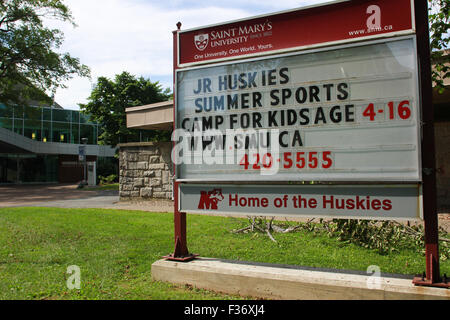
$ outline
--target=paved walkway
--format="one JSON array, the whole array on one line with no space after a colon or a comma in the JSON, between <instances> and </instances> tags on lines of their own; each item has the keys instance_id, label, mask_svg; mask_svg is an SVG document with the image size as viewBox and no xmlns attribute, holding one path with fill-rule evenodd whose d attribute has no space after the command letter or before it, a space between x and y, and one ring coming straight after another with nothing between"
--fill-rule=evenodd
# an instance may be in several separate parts
<instances>
[{"instance_id":1,"label":"paved walkway","mask_svg":"<svg viewBox=\"0 0 450 320\"><path fill-rule=\"evenodd\" d=\"M116 209L137 210L159 212L173 212L173 202L169 200L162 200L156 199L149 201L119 201L118 191L108 190L95 190L95 188L83 189L78 189L76 184L57 185L53 184L51 185L30 185L0 186L0 207L18 207L31 206L50 207L73 208L95 208Z\"/></svg>"},{"instance_id":2,"label":"paved walkway","mask_svg":"<svg viewBox=\"0 0 450 320\"><path fill-rule=\"evenodd\" d=\"M48 184L50 185L26 185L0 186L0 207L34 206L52 206L73 207L77 207L77 203L81 207L88 207L95 204L98 197L107 197L109 201L106 203L111 203L119 201L117 192L113 191L102 191L77 189L77 185L70 184L62 185Z\"/></svg>"},{"instance_id":3,"label":"paved walkway","mask_svg":"<svg viewBox=\"0 0 450 320\"><path fill-rule=\"evenodd\" d=\"M30 206L49 207L72 208L97 208L112 209L135 210L154 212L173 212L173 201L168 200L156 199L145 201L119 201L118 191L105 190L77 189L77 185L68 184L66 185L31 185L9 186L0 186L0 207L17 207ZM447 232L450 232L450 214L445 212L440 212L439 217L439 226L443 227ZM302 218L292 220L305 221L308 219Z\"/></svg>"}]
</instances>

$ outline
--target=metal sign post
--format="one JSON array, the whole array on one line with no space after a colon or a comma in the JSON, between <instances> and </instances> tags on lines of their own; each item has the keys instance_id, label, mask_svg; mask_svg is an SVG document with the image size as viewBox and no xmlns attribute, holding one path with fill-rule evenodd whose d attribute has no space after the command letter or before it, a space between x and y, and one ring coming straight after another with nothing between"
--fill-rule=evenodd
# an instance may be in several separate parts
<instances>
[{"instance_id":1,"label":"metal sign post","mask_svg":"<svg viewBox=\"0 0 450 320\"><path fill-rule=\"evenodd\" d=\"M418 44L417 48L420 66L422 110L422 139L423 197L426 261L426 272L425 277L419 276L414 278L413 283L417 285L449 288L450 284L443 280L440 275L439 258L438 223L436 197L436 171L434 121L434 110L432 100L431 62L430 57L428 15L428 9L427 0L415 0L415 12L417 24L417 34Z\"/></svg>"},{"instance_id":2,"label":"metal sign post","mask_svg":"<svg viewBox=\"0 0 450 320\"><path fill-rule=\"evenodd\" d=\"M179 202L179 186L178 188L179 183L174 179L173 185L174 203L174 230L175 248L173 254L163 257L168 260L184 262L190 261L194 259L199 255L190 254L187 245L186 216L186 212L180 212L178 204ZM176 85L176 80L175 73L178 68L178 33L181 27L181 23L179 21L177 24L177 31L173 31L173 52L174 84L174 89ZM173 172L176 173L176 166L173 162ZM176 110L175 105L173 109L175 119L176 114ZM174 120L174 131L176 128L176 124ZM175 100L175 92L174 94L174 102Z\"/></svg>"}]
</instances>

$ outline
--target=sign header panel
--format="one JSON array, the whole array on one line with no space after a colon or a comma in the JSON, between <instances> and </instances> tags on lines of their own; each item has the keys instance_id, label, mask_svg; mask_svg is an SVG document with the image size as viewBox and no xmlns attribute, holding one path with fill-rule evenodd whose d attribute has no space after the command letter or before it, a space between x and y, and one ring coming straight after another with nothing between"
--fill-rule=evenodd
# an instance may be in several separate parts
<instances>
[{"instance_id":1,"label":"sign header panel","mask_svg":"<svg viewBox=\"0 0 450 320\"><path fill-rule=\"evenodd\" d=\"M389 37L395 35L413 33L415 28L412 10L412 0L374 0L372 1L344 1L269 15L192 30L180 31L178 40L179 58L178 62L180 66L213 62L222 60L247 57L264 54L278 53L288 50L296 50L301 48L314 47L381 37Z\"/></svg>"},{"instance_id":2,"label":"sign header panel","mask_svg":"<svg viewBox=\"0 0 450 320\"><path fill-rule=\"evenodd\" d=\"M417 60L413 37L402 39L375 42L327 49L317 52L283 56L252 61L199 68L177 70L176 115L176 127L187 135L177 142L174 151L182 162L177 164L177 179L211 181L402 181L417 182L421 180L419 131L420 105L418 95Z\"/></svg>"},{"instance_id":3,"label":"sign header panel","mask_svg":"<svg viewBox=\"0 0 450 320\"><path fill-rule=\"evenodd\" d=\"M226 185L180 184L180 211L192 213L227 214L267 215L272 216L276 215L347 219L349 218L385 220L394 219L414 220L422 218L421 205L421 191L418 185L361 185L357 186L319 185L314 186L288 185Z\"/></svg>"}]
</instances>

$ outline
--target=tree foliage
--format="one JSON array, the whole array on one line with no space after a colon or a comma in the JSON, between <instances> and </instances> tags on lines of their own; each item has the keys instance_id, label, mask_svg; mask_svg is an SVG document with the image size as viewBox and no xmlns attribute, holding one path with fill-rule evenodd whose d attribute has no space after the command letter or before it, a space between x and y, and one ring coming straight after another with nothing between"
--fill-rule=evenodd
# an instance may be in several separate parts
<instances>
[{"instance_id":1,"label":"tree foliage","mask_svg":"<svg viewBox=\"0 0 450 320\"><path fill-rule=\"evenodd\" d=\"M140 141L140 131L127 128L125 108L166 101L170 96L169 89L163 90L158 82L152 82L148 79L141 77L137 78L126 71L116 76L113 81L105 77L99 77L95 86L92 91L87 104L80 104L80 109L91 115L91 119L100 123L104 132L99 136L99 140L104 144L116 146L119 143L133 142ZM153 141L165 140L170 141L170 133L158 131L146 131L146 135Z\"/></svg>"},{"instance_id":2,"label":"tree foliage","mask_svg":"<svg viewBox=\"0 0 450 320\"><path fill-rule=\"evenodd\" d=\"M448 58L448 51L447 54L447 60L444 51L449 48L449 26L450 0L429 0L429 14L430 36L431 59L434 65L432 72L432 76L434 84L440 92L443 92L444 86L444 79L450 77L450 62Z\"/></svg>"},{"instance_id":3,"label":"tree foliage","mask_svg":"<svg viewBox=\"0 0 450 320\"><path fill-rule=\"evenodd\" d=\"M18 103L25 104L31 100L44 101L48 103L50 99L46 93L54 93L58 87L64 87L63 82L75 75L83 76L89 76L89 68L81 64L79 60L66 53L60 53L56 52L63 42L64 36L60 30L47 28L44 24L44 19L54 19L75 25L73 18L67 6L61 0L0 0L0 101L4 103Z\"/></svg>"}]
</instances>

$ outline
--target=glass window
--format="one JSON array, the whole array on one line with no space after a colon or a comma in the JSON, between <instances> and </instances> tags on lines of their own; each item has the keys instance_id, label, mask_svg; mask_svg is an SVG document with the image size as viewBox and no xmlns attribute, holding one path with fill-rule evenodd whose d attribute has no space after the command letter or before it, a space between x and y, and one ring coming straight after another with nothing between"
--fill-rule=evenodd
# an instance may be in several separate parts
<instances>
[{"instance_id":1,"label":"glass window","mask_svg":"<svg viewBox=\"0 0 450 320\"><path fill-rule=\"evenodd\" d=\"M24 135L25 136L31 139L39 141L41 140L41 121L39 120L25 120Z\"/></svg>"},{"instance_id":2,"label":"glass window","mask_svg":"<svg viewBox=\"0 0 450 320\"><path fill-rule=\"evenodd\" d=\"M0 118L0 127L3 128L10 130L12 130L13 123L13 119L11 118Z\"/></svg>"},{"instance_id":3,"label":"glass window","mask_svg":"<svg viewBox=\"0 0 450 320\"><path fill-rule=\"evenodd\" d=\"M15 106L14 109L14 118L17 119L22 119L23 117L24 110L23 106Z\"/></svg>"},{"instance_id":4,"label":"glass window","mask_svg":"<svg viewBox=\"0 0 450 320\"><path fill-rule=\"evenodd\" d=\"M80 144L79 135L79 123L77 122L71 124L71 136L70 143L75 144Z\"/></svg>"},{"instance_id":5,"label":"glass window","mask_svg":"<svg viewBox=\"0 0 450 320\"><path fill-rule=\"evenodd\" d=\"M13 131L18 134L23 135L23 119L14 119L14 129Z\"/></svg>"},{"instance_id":6,"label":"glass window","mask_svg":"<svg viewBox=\"0 0 450 320\"><path fill-rule=\"evenodd\" d=\"M43 108L43 120L49 121L53 120L51 118L51 109L49 108Z\"/></svg>"},{"instance_id":7,"label":"glass window","mask_svg":"<svg viewBox=\"0 0 450 320\"><path fill-rule=\"evenodd\" d=\"M20 181L25 183L36 182L58 182L58 156L50 155L33 155L31 156L22 156L19 161L21 167L20 174Z\"/></svg>"},{"instance_id":8,"label":"glass window","mask_svg":"<svg viewBox=\"0 0 450 320\"><path fill-rule=\"evenodd\" d=\"M24 117L25 119L34 120L41 120L42 113L42 109L39 107L32 107L26 106L28 107L24 107Z\"/></svg>"},{"instance_id":9,"label":"glass window","mask_svg":"<svg viewBox=\"0 0 450 320\"><path fill-rule=\"evenodd\" d=\"M98 136L102 131L98 124L89 121L90 116L75 110L65 110L52 108L20 106L8 107L0 103L0 127L8 129L37 141L50 142L57 142L77 144L81 144L81 138L84 137L88 139L88 144L97 144Z\"/></svg>"},{"instance_id":10,"label":"glass window","mask_svg":"<svg viewBox=\"0 0 450 320\"><path fill-rule=\"evenodd\" d=\"M90 119L89 115L85 114L80 112L79 115L80 119L80 123L87 123L91 120Z\"/></svg>"},{"instance_id":11,"label":"glass window","mask_svg":"<svg viewBox=\"0 0 450 320\"><path fill-rule=\"evenodd\" d=\"M79 113L78 111L73 111L71 112L72 114L72 121L73 123L77 123L78 124L80 120Z\"/></svg>"},{"instance_id":12,"label":"glass window","mask_svg":"<svg viewBox=\"0 0 450 320\"><path fill-rule=\"evenodd\" d=\"M57 109L53 109L53 121L64 122L70 122L72 117L71 114L71 110L65 110Z\"/></svg>"},{"instance_id":13,"label":"glass window","mask_svg":"<svg viewBox=\"0 0 450 320\"><path fill-rule=\"evenodd\" d=\"M5 169L6 167L6 172L4 172L4 182L13 183L13 182L17 182L17 159L15 158L11 158L9 155L7 159L6 157L6 162L4 159Z\"/></svg>"},{"instance_id":14,"label":"glass window","mask_svg":"<svg viewBox=\"0 0 450 320\"><path fill-rule=\"evenodd\" d=\"M94 125L93 128L94 129L93 136L93 144L97 144L98 132L98 125Z\"/></svg>"},{"instance_id":15,"label":"glass window","mask_svg":"<svg viewBox=\"0 0 450 320\"><path fill-rule=\"evenodd\" d=\"M46 142L52 142L52 138L51 123L50 121L43 121L42 124L42 130L41 137L41 141Z\"/></svg>"},{"instance_id":16,"label":"glass window","mask_svg":"<svg viewBox=\"0 0 450 320\"><path fill-rule=\"evenodd\" d=\"M53 131L52 136L53 138L53 142L68 143L69 143L70 139L70 123L54 122L53 123Z\"/></svg>"},{"instance_id":17,"label":"glass window","mask_svg":"<svg viewBox=\"0 0 450 320\"><path fill-rule=\"evenodd\" d=\"M12 118L13 116L13 107L8 107L2 104L0 104L0 118Z\"/></svg>"},{"instance_id":18,"label":"glass window","mask_svg":"<svg viewBox=\"0 0 450 320\"><path fill-rule=\"evenodd\" d=\"M87 144L96 144L96 138L94 143L94 126L92 125L85 124L81 124L80 127L80 141L82 141L81 139L84 138L88 138L88 140Z\"/></svg>"}]
</instances>

